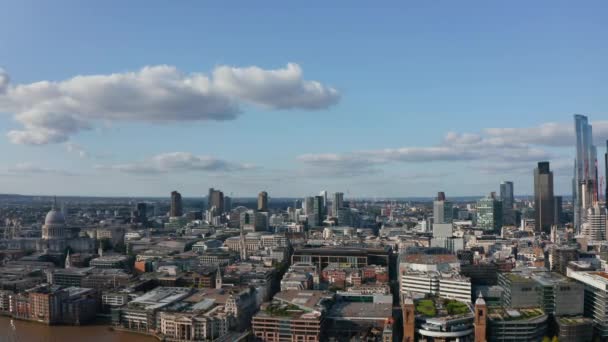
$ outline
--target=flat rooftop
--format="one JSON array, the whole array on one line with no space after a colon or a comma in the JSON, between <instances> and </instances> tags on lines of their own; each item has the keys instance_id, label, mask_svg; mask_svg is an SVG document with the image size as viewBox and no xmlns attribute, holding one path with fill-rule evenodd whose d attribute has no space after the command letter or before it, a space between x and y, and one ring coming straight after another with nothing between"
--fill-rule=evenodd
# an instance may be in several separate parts
<instances>
[{"instance_id":1,"label":"flat rooftop","mask_svg":"<svg viewBox=\"0 0 608 342\"><path fill-rule=\"evenodd\" d=\"M138 305L142 305L146 309L153 309L162 307L184 298L190 294L191 289L187 288L173 287L159 287L142 295L133 300L130 304Z\"/></svg>"},{"instance_id":2,"label":"flat rooftop","mask_svg":"<svg viewBox=\"0 0 608 342\"><path fill-rule=\"evenodd\" d=\"M335 319L354 320L383 320L392 317L392 303L373 303L351 302L338 302L332 306L328 317Z\"/></svg>"},{"instance_id":3,"label":"flat rooftop","mask_svg":"<svg viewBox=\"0 0 608 342\"><path fill-rule=\"evenodd\" d=\"M329 299L334 297L334 295L328 291L306 290L301 291L299 290L287 290L277 293L274 297L275 300L283 302L292 304L302 308L313 309L317 308L321 305L324 300Z\"/></svg>"},{"instance_id":4,"label":"flat rooftop","mask_svg":"<svg viewBox=\"0 0 608 342\"><path fill-rule=\"evenodd\" d=\"M440 254L436 255L428 254L410 254L405 257L401 262L416 264L429 264L452 263L456 263L459 261L455 255L447 254Z\"/></svg>"}]
</instances>

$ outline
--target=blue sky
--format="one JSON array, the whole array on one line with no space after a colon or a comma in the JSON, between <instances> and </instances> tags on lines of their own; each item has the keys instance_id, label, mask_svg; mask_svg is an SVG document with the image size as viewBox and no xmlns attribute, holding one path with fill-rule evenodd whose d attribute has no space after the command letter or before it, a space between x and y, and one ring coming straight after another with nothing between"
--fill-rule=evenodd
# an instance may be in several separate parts
<instances>
[{"instance_id":1,"label":"blue sky","mask_svg":"<svg viewBox=\"0 0 608 342\"><path fill-rule=\"evenodd\" d=\"M175 189L188 196L204 195L209 186L240 196L250 196L265 188L272 196L305 196L323 189L347 192L347 196L430 196L441 190L453 195L480 195L497 189L501 180L514 180L517 194L531 194L532 172L536 160L547 159L554 163L557 193L568 193L575 148L571 144L572 113L585 113L593 124L602 160L608 133L608 44L607 2L590 0L581 5L568 1L456 2L452 1L386 2L380 8L369 2L303 2L205 2L107 1L87 4L80 1L5 1L0 12L0 66L10 79L0 100L0 151L2 155L0 192L69 195L164 195ZM223 107L218 114L207 108L207 99L178 91L166 101L139 70L160 64L174 68L167 72L184 86L201 73L212 79L214 101L228 101L238 109L233 113ZM110 85L113 97L108 96L108 86L97 88L97 79L73 79L78 76L136 73L135 82L143 97L133 97L119 81ZM47 94L34 85L39 81L53 81ZM271 70L282 70L287 79L275 80ZM18 97L17 87L28 87L29 93ZM65 102L73 98L78 87L77 107ZM227 73L225 78L212 76L219 68ZM320 91L310 90L311 81L319 82ZM515 128L489 132L487 128ZM137 115L128 112L136 105Z\"/></svg>"}]
</instances>

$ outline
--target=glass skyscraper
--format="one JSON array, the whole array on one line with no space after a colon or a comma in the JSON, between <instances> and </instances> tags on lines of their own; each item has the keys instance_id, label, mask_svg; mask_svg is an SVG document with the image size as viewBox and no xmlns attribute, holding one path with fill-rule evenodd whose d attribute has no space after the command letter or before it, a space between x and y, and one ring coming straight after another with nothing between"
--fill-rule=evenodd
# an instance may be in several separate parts
<instances>
[{"instance_id":1,"label":"glass skyscraper","mask_svg":"<svg viewBox=\"0 0 608 342\"><path fill-rule=\"evenodd\" d=\"M503 181L500 185L500 198L502 202L503 216L503 224L508 225L515 225L514 200L514 187L513 182L509 181Z\"/></svg>"},{"instance_id":2,"label":"glass skyscraper","mask_svg":"<svg viewBox=\"0 0 608 342\"><path fill-rule=\"evenodd\" d=\"M550 169L549 162L539 162L537 167L534 171L534 185L535 207L535 228L536 232L544 232L549 233L552 225L555 225L555 216L554 211L555 207L553 173Z\"/></svg>"},{"instance_id":3,"label":"glass skyscraper","mask_svg":"<svg viewBox=\"0 0 608 342\"><path fill-rule=\"evenodd\" d=\"M574 117L576 141L576 156L574 170L573 189L574 211L574 225L578 234L582 225L586 220L586 214L588 209L592 207L597 198L598 191L597 152L596 148L593 144L592 127L588 122L587 116L576 114Z\"/></svg>"}]
</instances>

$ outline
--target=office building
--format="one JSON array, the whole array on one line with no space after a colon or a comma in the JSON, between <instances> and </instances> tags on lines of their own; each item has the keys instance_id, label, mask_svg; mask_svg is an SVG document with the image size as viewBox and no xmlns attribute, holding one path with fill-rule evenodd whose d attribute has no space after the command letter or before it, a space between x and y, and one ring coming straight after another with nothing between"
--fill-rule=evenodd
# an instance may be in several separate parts
<instances>
[{"instance_id":1,"label":"office building","mask_svg":"<svg viewBox=\"0 0 608 342\"><path fill-rule=\"evenodd\" d=\"M587 209L586 220L582 223L581 230L581 235L586 237L588 242L591 241L602 241L606 240L606 209L600 205L597 201L593 206Z\"/></svg>"},{"instance_id":2,"label":"office building","mask_svg":"<svg viewBox=\"0 0 608 342\"><path fill-rule=\"evenodd\" d=\"M494 232L500 232L502 225L502 203L493 196L491 195L481 199L477 203L477 227L485 231Z\"/></svg>"},{"instance_id":3,"label":"office building","mask_svg":"<svg viewBox=\"0 0 608 342\"><path fill-rule=\"evenodd\" d=\"M596 148L593 144L592 127L588 122L587 116L576 114L574 118L576 141L576 153L574 169L573 189L574 211L574 226L576 232L580 232L582 225L586 220L587 210L593 206L593 202L597 200L597 188L598 184L597 171L597 153Z\"/></svg>"},{"instance_id":4,"label":"office building","mask_svg":"<svg viewBox=\"0 0 608 342\"><path fill-rule=\"evenodd\" d=\"M566 275L569 262L578 260L578 251L576 247L566 246L557 246L553 245L549 250L549 269L552 271L557 272L563 275Z\"/></svg>"},{"instance_id":5,"label":"office building","mask_svg":"<svg viewBox=\"0 0 608 342\"><path fill-rule=\"evenodd\" d=\"M465 302L471 302L471 284L470 279L459 274L459 262L456 256L447 254L441 255L412 254L404 256L399 266L399 274L400 290L402 294L409 293L413 293L423 295L432 295L444 298L454 299Z\"/></svg>"},{"instance_id":6,"label":"office building","mask_svg":"<svg viewBox=\"0 0 608 342\"><path fill-rule=\"evenodd\" d=\"M563 223L563 200L562 196L554 196L554 223L558 225Z\"/></svg>"},{"instance_id":7,"label":"office building","mask_svg":"<svg viewBox=\"0 0 608 342\"><path fill-rule=\"evenodd\" d=\"M591 342L593 335L593 320L589 318L580 316L570 317L565 316L563 317L556 317L555 319L558 341L561 342Z\"/></svg>"},{"instance_id":8,"label":"office building","mask_svg":"<svg viewBox=\"0 0 608 342\"><path fill-rule=\"evenodd\" d=\"M263 304L259 312L253 317L252 324L253 335L259 340L272 342L293 341L320 342L325 340L324 336L327 313L333 302L335 295L324 291L305 290L301 291L295 290L288 290L277 293L271 302Z\"/></svg>"},{"instance_id":9,"label":"office building","mask_svg":"<svg viewBox=\"0 0 608 342\"><path fill-rule=\"evenodd\" d=\"M222 191L214 189L215 188L210 188L208 194L208 205L207 209L210 211L214 211L214 216L219 216L225 212L224 203L224 195Z\"/></svg>"},{"instance_id":10,"label":"office building","mask_svg":"<svg viewBox=\"0 0 608 342\"><path fill-rule=\"evenodd\" d=\"M232 198L229 196L224 196L224 209L226 212L230 212L232 209Z\"/></svg>"},{"instance_id":11,"label":"office building","mask_svg":"<svg viewBox=\"0 0 608 342\"><path fill-rule=\"evenodd\" d=\"M325 189L318 194L322 197L322 213L323 215L327 215L328 197L328 193Z\"/></svg>"},{"instance_id":12,"label":"office building","mask_svg":"<svg viewBox=\"0 0 608 342\"><path fill-rule=\"evenodd\" d=\"M182 202L182 198L180 193L176 191L172 191L174 192L171 192L171 202L170 213L170 217L181 217L183 214Z\"/></svg>"},{"instance_id":13,"label":"office building","mask_svg":"<svg viewBox=\"0 0 608 342\"><path fill-rule=\"evenodd\" d=\"M593 319L593 323L595 332L598 337L603 340L608 339L608 310L605 309L608 307L608 273L604 272L595 272L575 271L569 268L568 271L568 277L577 280L585 285L584 296L584 309L585 317L589 317Z\"/></svg>"},{"instance_id":14,"label":"office building","mask_svg":"<svg viewBox=\"0 0 608 342\"><path fill-rule=\"evenodd\" d=\"M321 196L312 197L306 198L307 212L308 225L311 227L317 227L321 226L324 218L323 212L324 208L323 203L323 197ZM310 205L309 198L312 199L312 208Z\"/></svg>"},{"instance_id":15,"label":"office building","mask_svg":"<svg viewBox=\"0 0 608 342\"><path fill-rule=\"evenodd\" d=\"M553 173L550 169L549 162L539 162L537 167L534 171L535 221L535 231L549 233L552 225L555 224L554 217L555 219L554 211L555 201L554 196L553 177Z\"/></svg>"},{"instance_id":16,"label":"office building","mask_svg":"<svg viewBox=\"0 0 608 342\"><path fill-rule=\"evenodd\" d=\"M453 207L452 203L446 200L444 192L439 192L437 199L433 203L433 223L436 224L452 223L453 215Z\"/></svg>"},{"instance_id":17,"label":"office building","mask_svg":"<svg viewBox=\"0 0 608 342\"><path fill-rule=\"evenodd\" d=\"M488 309L487 334L487 342L510 341L510 342L525 341L541 341L548 331L548 320L549 316L542 311L542 309L533 307L516 309L500 307L492 307Z\"/></svg>"},{"instance_id":18,"label":"office building","mask_svg":"<svg viewBox=\"0 0 608 342\"><path fill-rule=\"evenodd\" d=\"M516 224L514 208L514 187L513 182L509 181L503 181L500 185L500 199L502 203L503 215L503 224L506 225L512 226Z\"/></svg>"},{"instance_id":19,"label":"office building","mask_svg":"<svg viewBox=\"0 0 608 342\"><path fill-rule=\"evenodd\" d=\"M257 205L257 207L258 211L267 212L268 210L268 193L265 191L263 191L258 194Z\"/></svg>"},{"instance_id":20,"label":"office building","mask_svg":"<svg viewBox=\"0 0 608 342\"><path fill-rule=\"evenodd\" d=\"M607 152L605 154L605 169L604 176L605 190L604 199L606 206L607 210L608 208L608 139L606 142L606 148Z\"/></svg>"},{"instance_id":21,"label":"office building","mask_svg":"<svg viewBox=\"0 0 608 342\"><path fill-rule=\"evenodd\" d=\"M344 204L344 194L341 192L336 192L334 194L332 206L332 216L334 217L338 217L339 210L343 208Z\"/></svg>"}]
</instances>

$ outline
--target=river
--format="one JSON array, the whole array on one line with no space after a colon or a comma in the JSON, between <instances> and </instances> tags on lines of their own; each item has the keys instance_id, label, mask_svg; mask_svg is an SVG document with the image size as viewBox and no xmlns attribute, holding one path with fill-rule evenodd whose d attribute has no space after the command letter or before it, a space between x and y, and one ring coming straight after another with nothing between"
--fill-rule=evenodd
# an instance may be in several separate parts
<instances>
[{"instance_id":1,"label":"river","mask_svg":"<svg viewBox=\"0 0 608 342\"><path fill-rule=\"evenodd\" d=\"M72 326L49 326L37 323L16 320L6 317L0 317L0 342L155 342L159 342L156 338L133 333L110 331L108 326L98 325Z\"/></svg>"}]
</instances>

